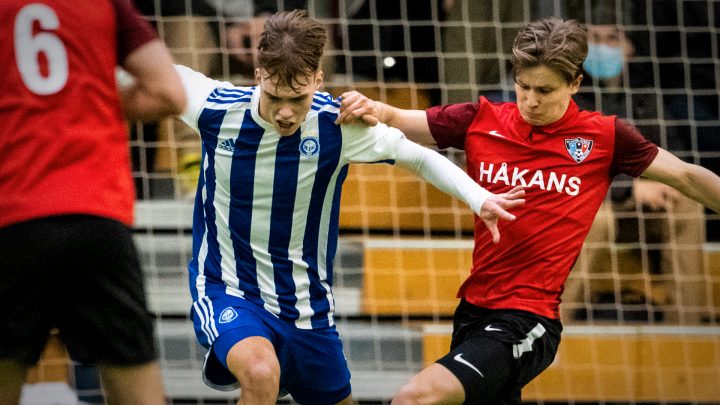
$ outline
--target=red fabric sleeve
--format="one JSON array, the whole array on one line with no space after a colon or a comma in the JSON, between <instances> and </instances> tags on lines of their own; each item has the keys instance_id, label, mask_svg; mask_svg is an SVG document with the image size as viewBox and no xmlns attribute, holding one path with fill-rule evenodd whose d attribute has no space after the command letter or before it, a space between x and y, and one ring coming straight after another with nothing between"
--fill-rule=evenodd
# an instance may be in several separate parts
<instances>
[{"instance_id":1,"label":"red fabric sleeve","mask_svg":"<svg viewBox=\"0 0 720 405\"><path fill-rule=\"evenodd\" d=\"M658 147L653 143L647 140L633 125L622 119L616 117L615 124L615 138L616 138L611 169L611 174L614 176L621 173L627 174L633 177L637 177L641 175L653 161L659 152Z\"/></svg>"},{"instance_id":2,"label":"red fabric sleeve","mask_svg":"<svg viewBox=\"0 0 720 405\"><path fill-rule=\"evenodd\" d=\"M122 64L127 56L134 50L157 37L156 32L148 22L144 20L130 0L112 0L113 6L115 10L116 18L118 63Z\"/></svg>"},{"instance_id":3,"label":"red fabric sleeve","mask_svg":"<svg viewBox=\"0 0 720 405\"><path fill-rule=\"evenodd\" d=\"M467 134L467 130L477 114L479 107L479 103L469 103L452 104L444 106L431 107L425 111L431 134L441 150L450 146L464 151L465 139Z\"/></svg>"}]
</instances>

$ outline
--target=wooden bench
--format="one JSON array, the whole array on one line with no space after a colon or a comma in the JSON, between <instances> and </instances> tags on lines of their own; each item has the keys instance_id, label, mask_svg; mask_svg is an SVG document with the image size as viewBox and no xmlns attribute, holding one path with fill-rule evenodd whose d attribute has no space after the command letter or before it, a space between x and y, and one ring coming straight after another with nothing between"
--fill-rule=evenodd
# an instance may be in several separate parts
<instances>
[{"instance_id":1,"label":"wooden bench","mask_svg":"<svg viewBox=\"0 0 720 405\"><path fill-rule=\"evenodd\" d=\"M370 239L365 242L364 257L364 274L362 294L362 311L369 314L382 315L418 315L443 316L452 315L458 302L456 295L458 287L468 274L471 264L472 240L412 239Z\"/></svg>"},{"instance_id":2,"label":"wooden bench","mask_svg":"<svg viewBox=\"0 0 720 405\"><path fill-rule=\"evenodd\" d=\"M462 203L433 187L406 170L385 164L353 164L350 168L343 190L341 205L340 227L344 229L363 230L395 230L427 232L431 230L440 231L472 231L473 223L473 213ZM350 89L355 89L372 99L379 100L400 108L413 109L424 109L430 106L430 100L426 91L416 84L406 83L389 83L359 82L350 87L339 85L326 85L326 90L337 96Z\"/></svg>"},{"instance_id":3,"label":"wooden bench","mask_svg":"<svg viewBox=\"0 0 720 405\"><path fill-rule=\"evenodd\" d=\"M473 213L464 203L442 192L404 169L386 164L356 164L351 166L343 188L341 204L340 225L341 229L348 229L422 232L428 235L431 231L462 232L471 233L473 228Z\"/></svg>"},{"instance_id":4,"label":"wooden bench","mask_svg":"<svg viewBox=\"0 0 720 405\"><path fill-rule=\"evenodd\" d=\"M455 297L457 290L469 273L471 267L472 239L401 238L374 238L366 239L364 245L363 286L361 294L361 308L364 313L374 315L419 315L442 316L452 315L458 301ZM708 257L710 282L713 295L715 313L720 309L720 249L717 244L707 243L704 249Z\"/></svg>"}]
</instances>

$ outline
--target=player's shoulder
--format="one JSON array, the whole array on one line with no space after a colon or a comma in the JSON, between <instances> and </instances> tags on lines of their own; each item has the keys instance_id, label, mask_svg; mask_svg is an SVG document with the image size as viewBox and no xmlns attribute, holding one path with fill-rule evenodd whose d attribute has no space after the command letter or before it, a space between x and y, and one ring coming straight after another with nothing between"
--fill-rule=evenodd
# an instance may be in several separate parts
<instances>
[{"instance_id":1,"label":"player's shoulder","mask_svg":"<svg viewBox=\"0 0 720 405\"><path fill-rule=\"evenodd\" d=\"M476 102L471 102L460 104L464 106L465 114L470 117L474 117L477 115L487 118L491 116L499 116L519 114L517 103L511 101L500 99L497 97L488 97L481 95Z\"/></svg>"},{"instance_id":2,"label":"player's shoulder","mask_svg":"<svg viewBox=\"0 0 720 405\"><path fill-rule=\"evenodd\" d=\"M333 97L330 93L324 92L316 91L313 96L311 111L318 113L321 112L328 112L334 114L339 114L340 108L340 100Z\"/></svg>"},{"instance_id":3,"label":"player's shoulder","mask_svg":"<svg viewBox=\"0 0 720 405\"><path fill-rule=\"evenodd\" d=\"M216 82L217 86L212 91L209 95L207 101L220 104L228 104L250 102L252 99L253 94L256 88L255 86L236 86L226 82Z\"/></svg>"},{"instance_id":4,"label":"player's shoulder","mask_svg":"<svg viewBox=\"0 0 720 405\"><path fill-rule=\"evenodd\" d=\"M574 117L574 123L577 125L581 125L585 127L596 127L594 128L613 126L616 118L616 116L612 115L606 115L600 112L596 111L588 110L584 110L580 109Z\"/></svg>"}]
</instances>

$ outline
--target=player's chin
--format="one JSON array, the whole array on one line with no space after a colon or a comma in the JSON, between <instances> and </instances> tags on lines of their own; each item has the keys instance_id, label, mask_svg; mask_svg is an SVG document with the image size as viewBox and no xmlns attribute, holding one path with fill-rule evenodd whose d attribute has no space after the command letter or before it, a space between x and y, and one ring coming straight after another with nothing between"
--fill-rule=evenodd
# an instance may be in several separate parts
<instances>
[{"instance_id":1,"label":"player's chin","mask_svg":"<svg viewBox=\"0 0 720 405\"><path fill-rule=\"evenodd\" d=\"M296 131L298 127L298 126L294 125L290 126L284 126L278 125L277 124L276 129L281 136L288 136L293 135Z\"/></svg>"}]
</instances>

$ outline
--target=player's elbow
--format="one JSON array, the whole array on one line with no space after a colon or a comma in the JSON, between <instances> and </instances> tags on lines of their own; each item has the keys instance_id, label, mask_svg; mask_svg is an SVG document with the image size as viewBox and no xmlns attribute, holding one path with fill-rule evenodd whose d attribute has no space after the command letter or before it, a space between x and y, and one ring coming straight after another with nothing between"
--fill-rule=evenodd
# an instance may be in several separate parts
<instances>
[{"instance_id":1,"label":"player's elbow","mask_svg":"<svg viewBox=\"0 0 720 405\"><path fill-rule=\"evenodd\" d=\"M184 88L178 79L177 85L172 86L168 86L161 91L161 95L159 95L164 102L168 114L173 115L179 115L185 110L187 103L187 97Z\"/></svg>"},{"instance_id":2,"label":"player's elbow","mask_svg":"<svg viewBox=\"0 0 720 405\"><path fill-rule=\"evenodd\" d=\"M183 112L186 106L187 100L186 92L181 79L174 66L172 58L169 52L161 41L155 40L140 47L131 53L124 62L123 67L134 77L135 87L131 97L137 97L138 104L137 108L144 107L150 111L145 111L148 115L158 118L169 115L177 115Z\"/></svg>"},{"instance_id":3,"label":"player's elbow","mask_svg":"<svg viewBox=\"0 0 720 405\"><path fill-rule=\"evenodd\" d=\"M185 89L179 76L175 70L173 69L167 71L162 80L150 80L143 83L146 93L151 99L156 100L161 109L168 115L179 115L184 111L187 103L187 98Z\"/></svg>"},{"instance_id":4,"label":"player's elbow","mask_svg":"<svg viewBox=\"0 0 720 405\"><path fill-rule=\"evenodd\" d=\"M688 163L684 163L677 168L674 178L674 184L669 184L676 189L686 193L702 186L703 180L706 174L704 169L700 166Z\"/></svg>"},{"instance_id":5,"label":"player's elbow","mask_svg":"<svg viewBox=\"0 0 720 405\"><path fill-rule=\"evenodd\" d=\"M185 109L187 102L187 97L184 88L178 77L177 80L168 79L160 81L156 81L145 83L141 91L142 98L146 101L142 104L146 107L142 113L140 118L153 121L162 119L169 116L176 116L181 114Z\"/></svg>"}]
</instances>

